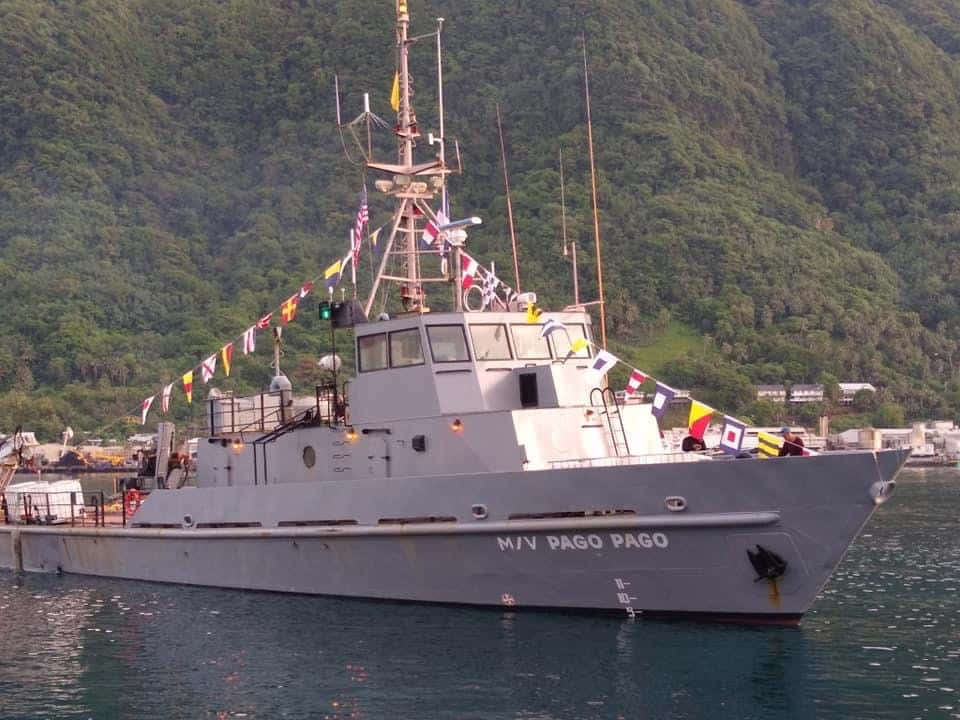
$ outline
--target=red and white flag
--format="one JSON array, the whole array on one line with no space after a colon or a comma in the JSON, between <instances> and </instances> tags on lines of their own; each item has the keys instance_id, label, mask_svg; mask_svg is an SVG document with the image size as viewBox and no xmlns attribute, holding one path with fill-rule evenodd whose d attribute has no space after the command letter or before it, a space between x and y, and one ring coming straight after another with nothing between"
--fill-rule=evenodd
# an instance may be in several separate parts
<instances>
[{"instance_id":1,"label":"red and white flag","mask_svg":"<svg viewBox=\"0 0 960 720\"><path fill-rule=\"evenodd\" d=\"M257 326L255 325L246 330L243 335L243 351L245 355L249 355L255 351L256 333Z\"/></svg>"},{"instance_id":2,"label":"red and white flag","mask_svg":"<svg viewBox=\"0 0 960 720\"><path fill-rule=\"evenodd\" d=\"M206 385L215 374L217 359L216 354L212 355L202 362L201 367L202 380Z\"/></svg>"},{"instance_id":3,"label":"red and white flag","mask_svg":"<svg viewBox=\"0 0 960 720\"><path fill-rule=\"evenodd\" d=\"M270 327L272 318L272 313L269 313L259 319L256 325L256 328L261 329L267 329Z\"/></svg>"},{"instance_id":4,"label":"red and white flag","mask_svg":"<svg viewBox=\"0 0 960 720\"><path fill-rule=\"evenodd\" d=\"M301 288L299 292L299 296L301 299L307 296L313 288L313 281L307 281Z\"/></svg>"},{"instance_id":5,"label":"red and white flag","mask_svg":"<svg viewBox=\"0 0 960 720\"><path fill-rule=\"evenodd\" d=\"M428 220L423 230L421 241L428 246L432 246L439 233L438 224L433 220Z\"/></svg>"},{"instance_id":6,"label":"red and white flag","mask_svg":"<svg viewBox=\"0 0 960 720\"><path fill-rule=\"evenodd\" d=\"M628 396L633 396L638 390L641 385L647 380L647 376L637 369L633 369L625 390L625 394Z\"/></svg>"},{"instance_id":7,"label":"red and white flag","mask_svg":"<svg viewBox=\"0 0 960 720\"><path fill-rule=\"evenodd\" d=\"M143 400L142 405L142 424L146 424L146 418L150 408L155 398L155 394Z\"/></svg>"},{"instance_id":8,"label":"red and white flag","mask_svg":"<svg viewBox=\"0 0 960 720\"><path fill-rule=\"evenodd\" d=\"M161 409L162 413L166 414L169 410L170 404L170 400L173 384L172 383L165 386L162 391L161 396Z\"/></svg>"},{"instance_id":9,"label":"red and white flag","mask_svg":"<svg viewBox=\"0 0 960 720\"><path fill-rule=\"evenodd\" d=\"M354 275L354 283L356 282L355 278L356 268L359 262L360 251L362 246L363 234L364 229L369 221L369 212L366 186L364 185L361 197L360 205L355 218L355 225L351 235L352 244L351 251L352 264Z\"/></svg>"},{"instance_id":10,"label":"red and white flag","mask_svg":"<svg viewBox=\"0 0 960 720\"><path fill-rule=\"evenodd\" d=\"M478 271L479 265L475 259L465 253L461 253L461 261L462 277L461 284L464 290L468 289L473 286L475 276Z\"/></svg>"}]
</instances>

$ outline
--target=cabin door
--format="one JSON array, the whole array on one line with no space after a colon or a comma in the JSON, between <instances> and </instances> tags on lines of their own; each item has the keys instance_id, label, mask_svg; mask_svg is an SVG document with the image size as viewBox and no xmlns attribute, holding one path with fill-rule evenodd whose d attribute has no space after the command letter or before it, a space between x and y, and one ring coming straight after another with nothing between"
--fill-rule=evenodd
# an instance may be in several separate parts
<instances>
[{"instance_id":1,"label":"cabin door","mask_svg":"<svg viewBox=\"0 0 960 720\"><path fill-rule=\"evenodd\" d=\"M390 460L391 451L389 438L385 436L377 439L370 443L367 455L367 477L374 478L388 478L391 474Z\"/></svg>"}]
</instances>

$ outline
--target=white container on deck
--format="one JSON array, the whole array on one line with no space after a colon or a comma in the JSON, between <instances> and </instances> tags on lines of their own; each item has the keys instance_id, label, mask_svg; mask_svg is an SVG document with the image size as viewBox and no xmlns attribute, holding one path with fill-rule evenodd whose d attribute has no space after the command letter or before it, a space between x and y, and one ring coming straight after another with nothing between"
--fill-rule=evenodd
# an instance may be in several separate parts
<instances>
[{"instance_id":1,"label":"white container on deck","mask_svg":"<svg viewBox=\"0 0 960 720\"><path fill-rule=\"evenodd\" d=\"M9 485L5 492L8 506L8 513L12 521L19 523L28 512L27 503L29 498L29 511L34 518L45 524L69 523L71 518L80 519L84 511L82 487L79 481L75 479L48 481L29 481ZM71 516L71 494L73 501L73 513Z\"/></svg>"}]
</instances>

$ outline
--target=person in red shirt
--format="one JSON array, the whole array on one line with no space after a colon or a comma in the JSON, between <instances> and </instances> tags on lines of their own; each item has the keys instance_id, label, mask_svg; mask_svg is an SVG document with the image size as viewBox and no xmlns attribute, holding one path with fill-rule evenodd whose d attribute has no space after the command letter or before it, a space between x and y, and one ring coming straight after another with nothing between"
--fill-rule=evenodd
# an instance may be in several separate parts
<instances>
[{"instance_id":1,"label":"person in red shirt","mask_svg":"<svg viewBox=\"0 0 960 720\"><path fill-rule=\"evenodd\" d=\"M781 428L780 434L785 438L779 452L779 457L790 456L802 456L804 453L804 444L802 439L788 427Z\"/></svg>"}]
</instances>

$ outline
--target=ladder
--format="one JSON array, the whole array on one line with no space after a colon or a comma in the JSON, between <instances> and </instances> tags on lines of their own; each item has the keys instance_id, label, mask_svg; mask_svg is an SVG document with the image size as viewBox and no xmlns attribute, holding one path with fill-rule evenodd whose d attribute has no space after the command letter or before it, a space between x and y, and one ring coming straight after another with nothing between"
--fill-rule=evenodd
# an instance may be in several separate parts
<instances>
[{"instance_id":1,"label":"ladder","mask_svg":"<svg viewBox=\"0 0 960 720\"><path fill-rule=\"evenodd\" d=\"M598 387L591 390L590 401L592 406L604 408L599 412L606 420L610 441L615 455L619 457L629 456L630 452L620 410L614 392L608 387L602 388ZM600 403L595 400L598 394Z\"/></svg>"}]
</instances>

